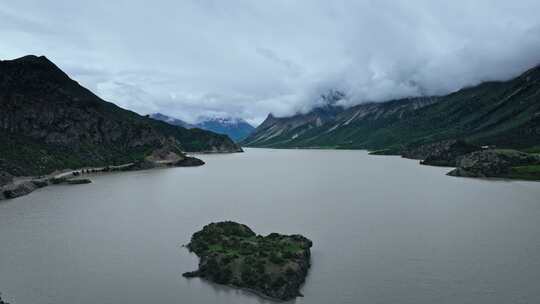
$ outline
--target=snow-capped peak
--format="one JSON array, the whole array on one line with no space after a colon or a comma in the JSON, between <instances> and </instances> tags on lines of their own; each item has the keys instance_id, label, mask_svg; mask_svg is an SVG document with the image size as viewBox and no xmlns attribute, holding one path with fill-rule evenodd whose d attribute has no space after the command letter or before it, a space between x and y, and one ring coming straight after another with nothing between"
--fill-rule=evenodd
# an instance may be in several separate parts
<instances>
[{"instance_id":1,"label":"snow-capped peak","mask_svg":"<svg viewBox=\"0 0 540 304\"><path fill-rule=\"evenodd\" d=\"M235 117L217 116L201 116L203 117L199 117L198 121L199 123L212 122L221 124L226 125L236 125L242 123L247 123L244 119Z\"/></svg>"}]
</instances>

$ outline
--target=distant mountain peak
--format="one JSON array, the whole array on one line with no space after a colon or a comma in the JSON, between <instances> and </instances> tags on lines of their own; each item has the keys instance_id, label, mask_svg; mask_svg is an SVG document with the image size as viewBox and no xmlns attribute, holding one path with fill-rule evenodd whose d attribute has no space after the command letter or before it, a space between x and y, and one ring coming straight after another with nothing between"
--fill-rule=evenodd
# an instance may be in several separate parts
<instances>
[{"instance_id":1,"label":"distant mountain peak","mask_svg":"<svg viewBox=\"0 0 540 304\"><path fill-rule=\"evenodd\" d=\"M235 141L240 141L247 137L250 133L256 129L253 126L243 119L238 117L224 116L204 116L199 118L199 123L196 123L198 127L218 133L225 134Z\"/></svg>"},{"instance_id":2,"label":"distant mountain peak","mask_svg":"<svg viewBox=\"0 0 540 304\"><path fill-rule=\"evenodd\" d=\"M250 124L242 118L229 116L202 116L198 118L199 124L207 122L217 122L223 124L231 125L242 124Z\"/></svg>"},{"instance_id":3,"label":"distant mountain peak","mask_svg":"<svg viewBox=\"0 0 540 304\"><path fill-rule=\"evenodd\" d=\"M198 128L222 134L228 135L232 140L239 141L248 136L255 128L243 119L238 117L216 116L202 116L198 118L199 123L193 124L189 124L176 118L160 113L154 113L149 115L150 118L163 121L173 125L182 126L186 128Z\"/></svg>"}]
</instances>

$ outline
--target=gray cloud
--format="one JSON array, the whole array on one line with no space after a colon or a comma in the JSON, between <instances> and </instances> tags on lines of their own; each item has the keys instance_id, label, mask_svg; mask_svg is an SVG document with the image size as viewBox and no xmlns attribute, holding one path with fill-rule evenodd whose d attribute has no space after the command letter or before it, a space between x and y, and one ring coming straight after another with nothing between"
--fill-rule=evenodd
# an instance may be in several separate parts
<instances>
[{"instance_id":1,"label":"gray cloud","mask_svg":"<svg viewBox=\"0 0 540 304\"><path fill-rule=\"evenodd\" d=\"M268 112L285 115L308 110L316 104L319 95L331 89L338 89L348 93L344 105L429 94L443 94L484 81L509 79L540 62L540 2L536 0L500 1L496 0L456 1L423 0L307 1L218 1L202 0L180 1L166 0L150 2L140 0L116 1L19 0L0 2L0 57L6 59L31 54L46 55L77 80L104 98L142 114L158 110L192 122L200 115L227 115L240 116L254 123L260 122Z\"/></svg>"},{"instance_id":2,"label":"gray cloud","mask_svg":"<svg viewBox=\"0 0 540 304\"><path fill-rule=\"evenodd\" d=\"M283 76L289 76L287 74L291 74L291 76L298 76L303 73L303 68L290 60L284 59L279 56L273 51L269 49L265 48L258 47L257 49L256 47L256 52L265 58L284 67L287 73L283 73L286 75Z\"/></svg>"}]
</instances>

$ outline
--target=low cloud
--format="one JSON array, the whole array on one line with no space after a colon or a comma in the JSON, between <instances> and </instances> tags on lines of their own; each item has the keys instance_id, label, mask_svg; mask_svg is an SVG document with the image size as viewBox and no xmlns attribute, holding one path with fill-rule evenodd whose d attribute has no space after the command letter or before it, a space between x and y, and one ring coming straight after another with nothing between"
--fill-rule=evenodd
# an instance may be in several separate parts
<instances>
[{"instance_id":1,"label":"low cloud","mask_svg":"<svg viewBox=\"0 0 540 304\"><path fill-rule=\"evenodd\" d=\"M307 111L317 104L320 95L335 89L346 93L348 97L339 103L347 106L370 101L382 101L401 97L445 94L483 81L508 79L540 63L540 2L533 0L504 1L494 0L466 1L401 0L329 1L284 1L262 2L242 0L232 2L216 1L154 1L151 6L145 1L107 1L19 0L0 3L0 58L9 59L29 54L46 55L74 78L105 99L142 114L159 111L192 122L202 115L239 116L257 124L270 112L282 116Z\"/></svg>"}]
</instances>

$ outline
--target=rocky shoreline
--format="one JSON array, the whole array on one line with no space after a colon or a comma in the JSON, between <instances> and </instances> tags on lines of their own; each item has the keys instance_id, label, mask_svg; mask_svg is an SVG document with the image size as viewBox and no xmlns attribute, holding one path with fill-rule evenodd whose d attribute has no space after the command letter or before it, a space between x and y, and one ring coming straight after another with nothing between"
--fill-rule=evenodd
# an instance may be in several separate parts
<instances>
[{"instance_id":1,"label":"rocky shoreline","mask_svg":"<svg viewBox=\"0 0 540 304\"><path fill-rule=\"evenodd\" d=\"M370 152L370 155L399 155L405 158L420 160L420 164L424 165L448 167L455 168L446 175L460 177L491 178L502 178L535 181L540 181L540 155L523 152L511 149L497 149L493 147L482 147L474 145L462 140L447 140L414 147L404 147L397 149L389 149Z\"/></svg>"},{"instance_id":2,"label":"rocky shoreline","mask_svg":"<svg viewBox=\"0 0 540 304\"><path fill-rule=\"evenodd\" d=\"M290 300L303 295L298 291L304 282L310 267L310 249L313 243L308 239L300 235L284 235L273 233L264 237L256 234L247 226L233 222L221 222L208 224L200 231L195 233L186 247L200 257L199 268L195 271L183 273L186 278L199 277L215 283L245 290L274 300L283 301Z\"/></svg>"},{"instance_id":3,"label":"rocky shoreline","mask_svg":"<svg viewBox=\"0 0 540 304\"><path fill-rule=\"evenodd\" d=\"M462 177L471 177L488 178L492 177L503 178L509 178L531 180L540 180L540 156L526 153L514 150L504 150L489 150L473 152L462 157L457 165L457 168L449 172L448 175Z\"/></svg>"},{"instance_id":4,"label":"rocky shoreline","mask_svg":"<svg viewBox=\"0 0 540 304\"><path fill-rule=\"evenodd\" d=\"M446 140L411 148L405 149L400 153L404 158L421 160L420 164L433 166L452 167L456 167L462 158L466 155L470 153L482 150L481 146L474 145L462 140Z\"/></svg>"},{"instance_id":5,"label":"rocky shoreline","mask_svg":"<svg viewBox=\"0 0 540 304\"><path fill-rule=\"evenodd\" d=\"M11 199L26 195L36 190L47 186L63 184L68 185L81 185L93 182L89 179L80 177L87 174L105 173L114 172L143 170L170 167L192 167L201 166L205 164L203 160L183 154L177 151L173 152L168 149L155 150L156 151L144 159L138 162L112 166L85 168L74 170L69 169L44 176L24 177L14 177L6 172L0 172L0 200Z\"/></svg>"}]
</instances>

